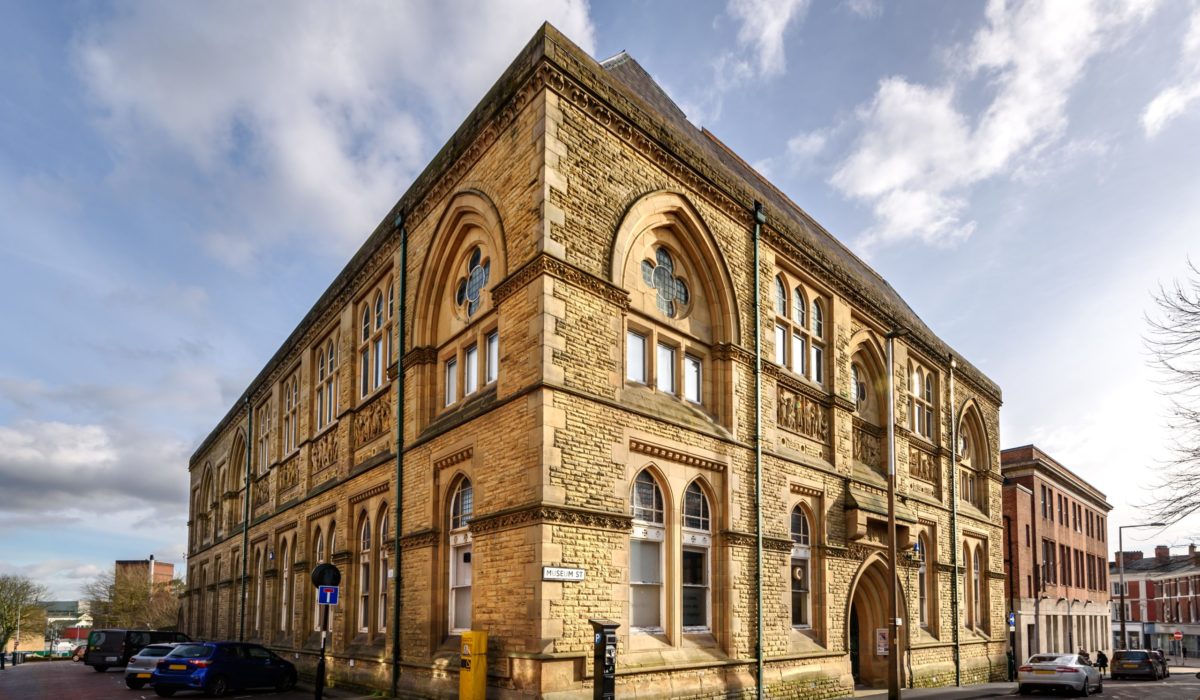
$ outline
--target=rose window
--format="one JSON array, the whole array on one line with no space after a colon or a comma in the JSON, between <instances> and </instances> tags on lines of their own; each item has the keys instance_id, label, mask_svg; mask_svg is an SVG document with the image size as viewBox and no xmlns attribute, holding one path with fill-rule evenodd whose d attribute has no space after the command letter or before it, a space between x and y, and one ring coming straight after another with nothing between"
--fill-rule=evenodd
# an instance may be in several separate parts
<instances>
[{"instance_id":1,"label":"rose window","mask_svg":"<svg viewBox=\"0 0 1200 700\"><path fill-rule=\"evenodd\" d=\"M484 259L481 248L477 247L472 252L467 264L465 276L458 280L455 300L460 311L468 321L479 308L482 292L490 277L490 259Z\"/></svg>"},{"instance_id":2,"label":"rose window","mask_svg":"<svg viewBox=\"0 0 1200 700\"><path fill-rule=\"evenodd\" d=\"M643 260L641 265L643 280L646 285L656 290L656 306L667 318L677 318L689 302L689 293L687 285L683 279L675 275L675 265L668 251L662 247L658 247L655 252L655 261Z\"/></svg>"}]
</instances>

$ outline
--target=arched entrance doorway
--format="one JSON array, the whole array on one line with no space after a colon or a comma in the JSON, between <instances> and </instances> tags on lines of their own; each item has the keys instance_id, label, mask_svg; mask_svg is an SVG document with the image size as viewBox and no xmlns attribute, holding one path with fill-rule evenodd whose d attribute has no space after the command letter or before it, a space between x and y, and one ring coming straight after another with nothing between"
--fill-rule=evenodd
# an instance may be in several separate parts
<instances>
[{"instance_id":1,"label":"arched entrance doorway","mask_svg":"<svg viewBox=\"0 0 1200 700\"><path fill-rule=\"evenodd\" d=\"M863 566L852 589L847 616L847 648L856 685L876 688L887 687L887 655L878 653L878 630L886 630L888 617L888 576L886 560L878 554L869 557ZM900 616L907 622L903 600L904 592L901 588L897 593L900 597ZM905 623L899 630L901 650L906 647L904 634L908 627ZM903 682L903 665L900 676Z\"/></svg>"}]
</instances>

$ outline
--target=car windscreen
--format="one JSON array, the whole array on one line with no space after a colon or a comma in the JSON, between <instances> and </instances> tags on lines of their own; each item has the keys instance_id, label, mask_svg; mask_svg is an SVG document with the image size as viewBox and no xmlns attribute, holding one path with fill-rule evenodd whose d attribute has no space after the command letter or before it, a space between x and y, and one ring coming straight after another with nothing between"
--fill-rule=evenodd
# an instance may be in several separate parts
<instances>
[{"instance_id":1,"label":"car windscreen","mask_svg":"<svg viewBox=\"0 0 1200 700\"><path fill-rule=\"evenodd\" d=\"M204 658L211 655L213 647L203 644L183 644L173 649L167 656L175 658Z\"/></svg>"},{"instance_id":2,"label":"car windscreen","mask_svg":"<svg viewBox=\"0 0 1200 700\"><path fill-rule=\"evenodd\" d=\"M138 652L137 656L144 658L164 657L171 651L172 647L153 645L142 649Z\"/></svg>"}]
</instances>

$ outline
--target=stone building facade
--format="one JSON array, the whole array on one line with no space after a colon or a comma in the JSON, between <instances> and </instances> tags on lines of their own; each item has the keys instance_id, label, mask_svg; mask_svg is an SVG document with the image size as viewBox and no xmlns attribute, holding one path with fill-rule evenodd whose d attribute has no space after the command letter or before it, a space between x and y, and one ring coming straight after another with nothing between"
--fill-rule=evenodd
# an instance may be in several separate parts
<instances>
[{"instance_id":1,"label":"stone building facade","mask_svg":"<svg viewBox=\"0 0 1200 700\"><path fill-rule=\"evenodd\" d=\"M343 601L332 614L331 673L337 683L387 689L398 655L398 691L406 696L455 697L461 630L487 630L491 697L590 696L592 617L619 621L618 692L662 697L754 694L760 612L764 680L772 696L847 696L856 682L879 686L887 676L874 637L885 626L888 373L894 377L904 683L925 686L964 682L1002 678L1005 672L998 387L933 334L885 281L707 131L695 129L641 67L625 54L597 63L550 26L542 28L398 203L192 457L187 630L197 636L259 639L311 670L319 643L318 612L307 572L326 560L343 570ZM888 368L884 335L904 330ZM766 213L756 254L755 203ZM569 569L572 580L552 580L543 567Z\"/></svg>"},{"instance_id":2,"label":"stone building facade","mask_svg":"<svg viewBox=\"0 0 1200 700\"><path fill-rule=\"evenodd\" d=\"M1073 652L1083 648L1093 654L1100 649L1111 655L1109 631L1111 610L1107 573L1107 518L1111 507L1104 494L1032 444L1001 451L1001 469L1004 477L1003 502L1007 546L1012 549L1006 559L1005 595L1017 617L1013 639L1017 658L1022 661L1034 653Z\"/></svg>"}]
</instances>

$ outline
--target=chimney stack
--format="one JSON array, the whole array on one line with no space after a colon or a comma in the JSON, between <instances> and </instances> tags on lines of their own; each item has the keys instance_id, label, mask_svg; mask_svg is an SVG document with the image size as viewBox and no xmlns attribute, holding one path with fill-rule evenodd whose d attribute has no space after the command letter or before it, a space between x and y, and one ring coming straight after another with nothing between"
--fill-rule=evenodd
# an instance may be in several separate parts
<instances>
[{"instance_id":1,"label":"chimney stack","mask_svg":"<svg viewBox=\"0 0 1200 700\"><path fill-rule=\"evenodd\" d=\"M1160 563L1168 563L1170 560L1169 546L1160 545L1155 547L1155 558Z\"/></svg>"},{"instance_id":2,"label":"chimney stack","mask_svg":"<svg viewBox=\"0 0 1200 700\"><path fill-rule=\"evenodd\" d=\"M1126 564L1143 559L1143 553L1139 551L1125 551L1116 553L1114 563L1119 566L1123 563Z\"/></svg>"}]
</instances>

